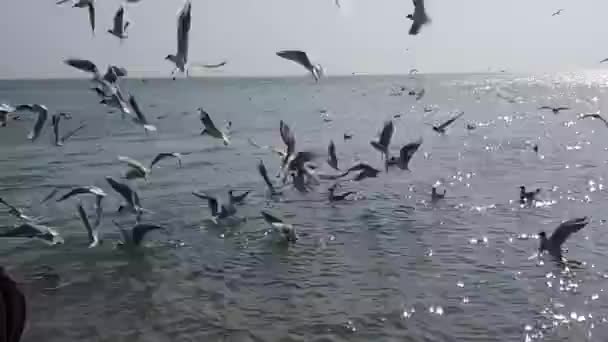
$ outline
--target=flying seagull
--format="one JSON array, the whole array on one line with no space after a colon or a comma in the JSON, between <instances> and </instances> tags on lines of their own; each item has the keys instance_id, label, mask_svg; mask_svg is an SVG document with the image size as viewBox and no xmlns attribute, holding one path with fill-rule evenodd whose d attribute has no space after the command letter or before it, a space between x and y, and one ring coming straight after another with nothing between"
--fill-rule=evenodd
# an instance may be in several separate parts
<instances>
[{"instance_id":1,"label":"flying seagull","mask_svg":"<svg viewBox=\"0 0 608 342\"><path fill-rule=\"evenodd\" d=\"M417 35L423 25L430 23L430 19L427 15L425 11L424 0L413 0L414 9L414 13L406 17L413 21L412 25L409 31L409 35Z\"/></svg>"},{"instance_id":2,"label":"flying seagull","mask_svg":"<svg viewBox=\"0 0 608 342\"><path fill-rule=\"evenodd\" d=\"M149 131L155 132L158 129L153 125L149 124L148 120L147 119L141 110L134 96L130 95L129 99L129 103L135 112L136 116L133 120L136 123L140 125L145 129L146 133Z\"/></svg>"},{"instance_id":3,"label":"flying seagull","mask_svg":"<svg viewBox=\"0 0 608 342\"><path fill-rule=\"evenodd\" d=\"M27 138L31 140L31 141L35 141L39 136L41 132L48 117L48 110L46 106L38 104L27 104L23 105L16 106L17 111L28 111L39 114L33 128L28 135Z\"/></svg>"},{"instance_id":4,"label":"flying seagull","mask_svg":"<svg viewBox=\"0 0 608 342\"><path fill-rule=\"evenodd\" d=\"M409 163L414 154L417 152L422 143L422 137L418 140L405 145L401 148L399 157L390 157L387 163L388 166L392 166L396 165L403 170L409 170Z\"/></svg>"},{"instance_id":5,"label":"flying seagull","mask_svg":"<svg viewBox=\"0 0 608 342\"><path fill-rule=\"evenodd\" d=\"M202 193L193 192L192 194L197 197L204 200L208 200L208 205L212 215L212 221L217 224L221 220L223 220L235 215L236 213L236 207L230 202L227 204L223 204L219 198L215 197Z\"/></svg>"},{"instance_id":6,"label":"flying seagull","mask_svg":"<svg viewBox=\"0 0 608 342\"><path fill-rule=\"evenodd\" d=\"M559 114L560 111L564 110L568 110L571 108L567 107L555 107L547 106L543 106L538 108L540 110L550 110L554 113L552 114Z\"/></svg>"},{"instance_id":7,"label":"flying seagull","mask_svg":"<svg viewBox=\"0 0 608 342\"><path fill-rule=\"evenodd\" d=\"M446 128L459 118L464 115L464 112L461 112L455 116L451 118L445 122L437 126L433 125L433 130L438 133L443 134L446 132Z\"/></svg>"},{"instance_id":8,"label":"flying seagull","mask_svg":"<svg viewBox=\"0 0 608 342\"><path fill-rule=\"evenodd\" d=\"M347 197L357 193L354 191L350 191L340 194L335 194L335 191L338 186L338 183L334 184L328 188L328 198L330 202L334 202L346 200Z\"/></svg>"},{"instance_id":9,"label":"flying seagull","mask_svg":"<svg viewBox=\"0 0 608 342\"><path fill-rule=\"evenodd\" d=\"M588 118L597 119L601 121L608 127L608 121L604 118L598 113L593 113L589 114L581 114L579 117L579 119L584 119Z\"/></svg>"},{"instance_id":10,"label":"flying seagull","mask_svg":"<svg viewBox=\"0 0 608 342\"><path fill-rule=\"evenodd\" d=\"M200 66L204 67L205 68L212 69L219 68L224 66L229 62L225 61L222 61L222 62L214 64L201 64Z\"/></svg>"},{"instance_id":11,"label":"flying seagull","mask_svg":"<svg viewBox=\"0 0 608 342\"><path fill-rule=\"evenodd\" d=\"M29 222L27 222L15 227L9 231L0 233L0 238L28 238L39 239L51 245L60 244L64 242L63 238L58 234L58 232L51 228L43 225L36 224Z\"/></svg>"},{"instance_id":12,"label":"flying seagull","mask_svg":"<svg viewBox=\"0 0 608 342\"><path fill-rule=\"evenodd\" d=\"M360 181L366 178L376 178L380 171L365 163L359 163L346 170L347 171L340 176L343 177L347 175L352 172L359 171L360 171L358 175L354 178L354 181Z\"/></svg>"},{"instance_id":13,"label":"flying seagull","mask_svg":"<svg viewBox=\"0 0 608 342\"><path fill-rule=\"evenodd\" d=\"M136 160L129 157L123 156L118 156L119 161L127 163L130 169L126 172L125 177L127 179L131 179L142 178L146 179L151 170L146 167L140 162Z\"/></svg>"},{"instance_id":14,"label":"flying seagull","mask_svg":"<svg viewBox=\"0 0 608 342\"><path fill-rule=\"evenodd\" d=\"M243 193L239 195L234 195L234 194L233 190L229 190L229 199L230 203L235 204L242 203L245 199L250 193L250 191L246 191Z\"/></svg>"},{"instance_id":15,"label":"flying seagull","mask_svg":"<svg viewBox=\"0 0 608 342\"><path fill-rule=\"evenodd\" d=\"M280 233L283 238L288 242L294 243L298 240L295 227L291 224L286 223L282 220L274 216L266 211L260 211L264 219L273 229L273 231Z\"/></svg>"},{"instance_id":16,"label":"flying seagull","mask_svg":"<svg viewBox=\"0 0 608 342\"><path fill-rule=\"evenodd\" d=\"M107 31L111 34L122 40L127 38L126 30L130 23L125 20L125 8L122 4L117 11L114 17L113 23L113 27Z\"/></svg>"},{"instance_id":17,"label":"flying seagull","mask_svg":"<svg viewBox=\"0 0 608 342\"><path fill-rule=\"evenodd\" d=\"M569 220L562 223L555 229L552 235L548 239L545 231L539 232L540 242L539 252L547 251L551 255L557 259L561 260L562 256L561 245L568 239L570 235L584 228L589 222L588 216Z\"/></svg>"},{"instance_id":18,"label":"flying seagull","mask_svg":"<svg viewBox=\"0 0 608 342\"><path fill-rule=\"evenodd\" d=\"M199 109L200 115L200 119L204 127L203 132L202 130L201 135L208 135L214 138L223 140L224 145L229 145L230 141L226 134L222 132L217 128L207 112L200 108Z\"/></svg>"},{"instance_id":19,"label":"flying seagull","mask_svg":"<svg viewBox=\"0 0 608 342\"><path fill-rule=\"evenodd\" d=\"M187 0L184 6L178 14L177 29L177 51L176 55L168 55L165 59L170 61L175 64L175 67L171 74L173 76L178 70L188 76L188 60L189 38L189 34L191 27L191 1Z\"/></svg>"},{"instance_id":20,"label":"flying seagull","mask_svg":"<svg viewBox=\"0 0 608 342\"><path fill-rule=\"evenodd\" d=\"M80 217L87 232L89 240L89 248L92 248L102 244L102 240L100 240L99 236L99 232L96 226L92 227L89 221L86 213L84 209L80 203L77 206L78 213Z\"/></svg>"},{"instance_id":21,"label":"flying seagull","mask_svg":"<svg viewBox=\"0 0 608 342\"><path fill-rule=\"evenodd\" d=\"M339 170L338 164L338 160L336 154L335 144L334 144L333 140L331 140L328 147L328 157L327 162L333 169L338 170Z\"/></svg>"},{"instance_id":22,"label":"flying seagull","mask_svg":"<svg viewBox=\"0 0 608 342\"><path fill-rule=\"evenodd\" d=\"M552 14L552 16L560 15L564 9L558 9L557 11Z\"/></svg>"},{"instance_id":23,"label":"flying seagull","mask_svg":"<svg viewBox=\"0 0 608 342\"><path fill-rule=\"evenodd\" d=\"M389 155L389 148L391 140L395 130L394 125L392 121L386 121L381 132L380 132L378 141L371 141L370 144L377 150L381 152L383 157L387 159L389 158L388 153Z\"/></svg>"},{"instance_id":24,"label":"flying seagull","mask_svg":"<svg viewBox=\"0 0 608 342\"><path fill-rule=\"evenodd\" d=\"M178 163L178 165L181 169L182 165L182 153L170 152L172 153L159 153L152 161L150 165L150 169L151 169L158 163L162 160L166 158L176 158Z\"/></svg>"},{"instance_id":25,"label":"flying seagull","mask_svg":"<svg viewBox=\"0 0 608 342\"><path fill-rule=\"evenodd\" d=\"M115 221L113 221L114 224L118 229L121 235L122 239L118 244L118 246L131 247L129 248L139 247L141 244L145 236L150 232L156 230L163 230L165 229L161 226L150 224L137 224L128 230L126 229Z\"/></svg>"},{"instance_id":26,"label":"flying seagull","mask_svg":"<svg viewBox=\"0 0 608 342\"><path fill-rule=\"evenodd\" d=\"M528 192L526 192L526 187L522 185L521 187L520 185L520 203L523 204L527 203L530 204L534 201L536 200L536 195L540 194L541 190L542 189L538 188L534 191Z\"/></svg>"},{"instance_id":27,"label":"flying seagull","mask_svg":"<svg viewBox=\"0 0 608 342\"><path fill-rule=\"evenodd\" d=\"M56 202L61 202L75 196L84 195L94 195L95 197L96 217L95 226L98 226L101 221L102 213L103 215L102 201L107 195L102 189L96 186L85 186L74 188L59 198Z\"/></svg>"},{"instance_id":28,"label":"flying seagull","mask_svg":"<svg viewBox=\"0 0 608 342\"><path fill-rule=\"evenodd\" d=\"M119 212L126 208L137 215L139 219L144 210L141 206L138 194L126 184L118 182L111 177L106 177L106 180L112 188L124 198L125 204L120 205L118 210Z\"/></svg>"},{"instance_id":29,"label":"flying seagull","mask_svg":"<svg viewBox=\"0 0 608 342\"><path fill-rule=\"evenodd\" d=\"M79 0L73 2L73 8L88 8L89 18L90 23L93 34L95 34L95 9L94 0ZM55 4L60 5L66 2L71 1L69 0L60 0Z\"/></svg>"},{"instance_id":30,"label":"flying seagull","mask_svg":"<svg viewBox=\"0 0 608 342\"><path fill-rule=\"evenodd\" d=\"M319 81L320 77L322 76L323 72L322 66L319 64L313 65L305 52L298 50L286 50L282 51L276 52L277 56L290 60L299 64L308 70L312 75L315 81Z\"/></svg>"}]
</instances>

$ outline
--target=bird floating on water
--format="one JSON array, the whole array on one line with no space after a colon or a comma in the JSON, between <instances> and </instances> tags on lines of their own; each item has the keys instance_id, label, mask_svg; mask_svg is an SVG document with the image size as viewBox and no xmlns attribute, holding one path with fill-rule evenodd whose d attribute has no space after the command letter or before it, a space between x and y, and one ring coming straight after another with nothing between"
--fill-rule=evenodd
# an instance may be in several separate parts
<instances>
[{"instance_id":1,"label":"bird floating on water","mask_svg":"<svg viewBox=\"0 0 608 342\"><path fill-rule=\"evenodd\" d=\"M288 242L295 243L298 238L296 232L295 226L291 224L287 223L266 211L260 211L265 221L270 225L274 232L279 233L283 239Z\"/></svg>"},{"instance_id":2,"label":"bird floating on water","mask_svg":"<svg viewBox=\"0 0 608 342\"><path fill-rule=\"evenodd\" d=\"M536 190L529 192L526 191L526 187L522 185L521 187L520 185L520 203L523 204L530 204L534 201L536 200L536 196L540 194L541 190L542 189L538 188Z\"/></svg>"}]
</instances>

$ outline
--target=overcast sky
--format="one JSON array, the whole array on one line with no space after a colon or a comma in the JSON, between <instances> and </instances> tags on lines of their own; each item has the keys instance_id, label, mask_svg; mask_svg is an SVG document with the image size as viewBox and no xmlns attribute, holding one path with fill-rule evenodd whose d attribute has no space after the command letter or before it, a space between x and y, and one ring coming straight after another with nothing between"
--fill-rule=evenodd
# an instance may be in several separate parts
<instances>
[{"instance_id":1,"label":"overcast sky","mask_svg":"<svg viewBox=\"0 0 608 342\"><path fill-rule=\"evenodd\" d=\"M373 73L386 74L407 73L410 68L417 68L424 72L481 72L491 70L523 71L527 72L600 68L598 61L608 56L608 0L425 0L432 23L414 37L407 34L410 23L405 17L414 8L410 0L342 0L342 9L337 8L332 0L193 0L190 62L216 63L226 59L229 64L221 71L203 71L196 74L229 75L295 75L305 73L299 66L275 56L276 51L284 49L299 49L307 51L313 60L322 64L329 74ZM176 16L184 0L144 0L128 7L127 14L133 24L129 29L129 38L122 44L107 32L121 0L97 0L97 33L94 39L90 33L87 10L55 5L55 0L2 0L0 28L1 55L0 60L0 78L24 78L77 77L82 75L62 64L64 57L77 57L91 59L103 67L109 63L126 66L133 76L167 76L173 66L163 58L176 50ZM552 13L561 7L565 9L561 15L552 17Z\"/></svg>"}]
</instances>

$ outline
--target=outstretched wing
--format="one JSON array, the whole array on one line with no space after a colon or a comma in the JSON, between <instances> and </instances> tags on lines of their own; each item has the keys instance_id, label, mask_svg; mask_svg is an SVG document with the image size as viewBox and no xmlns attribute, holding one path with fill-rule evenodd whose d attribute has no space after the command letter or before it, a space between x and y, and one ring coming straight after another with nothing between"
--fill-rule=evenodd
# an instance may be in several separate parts
<instances>
[{"instance_id":1,"label":"outstretched wing","mask_svg":"<svg viewBox=\"0 0 608 342\"><path fill-rule=\"evenodd\" d=\"M191 2L187 1L182 9L179 14L178 19L177 42L177 49L178 57L181 57L187 60L188 53L189 47L189 34L191 27Z\"/></svg>"},{"instance_id":2,"label":"outstretched wing","mask_svg":"<svg viewBox=\"0 0 608 342\"><path fill-rule=\"evenodd\" d=\"M389 146L394 132L395 131L394 126L392 120L386 121L380 135L379 141L382 146L387 147Z\"/></svg>"},{"instance_id":3,"label":"outstretched wing","mask_svg":"<svg viewBox=\"0 0 608 342\"><path fill-rule=\"evenodd\" d=\"M285 51L280 51L276 53L279 57L296 62L304 67L308 70L312 70L313 66L310 60L305 52L298 50L283 50Z\"/></svg>"},{"instance_id":4,"label":"outstretched wing","mask_svg":"<svg viewBox=\"0 0 608 342\"><path fill-rule=\"evenodd\" d=\"M448 120L442 124L438 127L439 130L443 130L446 128L459 118L464 115L464 112L462 112Z\"/></svg>"},{"instance_id":5,"label":"outstretched wing","mask_svg":"<svg viewBox=\"0 0 608 342\"><path fill-rule=\"evenodd\" d=\"M121 5L121 6L116 13L114 17L113 26L113 30L117 32L119 32L123 31L124 25L123 26L124 20L124 15L125 9L124 11L124 6Z\"/></svg>"},{"instance_id":6,"label":"outstretched wing","mask_svg":"<svg viewBox=\"0 0 608 342\"><path fill-rule=\"evenodd\" d=\"M271 225L277 223L282 223L284 222L280 219L272 215L266 211L261 211L261 213L265 221Z\"/></svg>"},{"instance_id":7,"label":"outstretched wing","mask_svg":"<svg viewBox=\"0 0 608 342\"><path fill-rule=\"evenodd\" d=\"M587 216L582 218L577 218L566 221L559 225L551 236L550 238L551 244L557 248L563 244L568 238L572 234L580 230L584 227L590 222Z\"/></svg>"},{"instance_id":8,"label":"outstretched wing","mask_svg":"<svg viewBox=\"0 0 608 342\"><path fill-rule=\"evenodd\" d=\"M265 166L262 160L261 159L258 165L258 170L260 174L271 191L274 191L274 186L270 180Z\"/></svg>"},{"instance_id":9,"label":"outstretched wing","mask_svg":"<svg viewBox=\"0 0 608 342\"><path fill-rule=\"evenodd\" d=\"M195 192L192 192L193 195L201 199L206 200L208 201L208 205L211 211L212 215L213 216L217 216L219 212L219 202L216 197L208 196L208 195Z\"/></svg>"},{"instance_id":10,"label":"outstretched wing","mask_svg":"<svg viewBox=\"0 0 608 342\"><path fill-rule=\"evenodd\" d=\"M289 126L282 120L280 122L280 131L281 137L283 141L287 148L287 154L290 155L295 152L295 137Z\"/></svg>"},{"instance_id":11,"label":"outstretched wing","mask_svg":"<svg viewBox=\"0 0 608 342\"><path fill-rule=\"evenodd\" d=\"M135 245L138 246L140 245L144 238L147 233L154 230L163 230L164 228L160 226L156 225L148 224L137 224L136 226L132 228L132 240Z\"/></svg>"},{"instance_id":12,"label":"outstretched wing","mask_svg":"<svg viewBox=\"0 0 608 342\"><path fill-rule=\"evenodd\" d=\"M96 74L99 72L98 69L94 63L89 60L81 59L65 59L64 63L77 69L82 71L91 73Z\"/></svg>"}]
</instances>

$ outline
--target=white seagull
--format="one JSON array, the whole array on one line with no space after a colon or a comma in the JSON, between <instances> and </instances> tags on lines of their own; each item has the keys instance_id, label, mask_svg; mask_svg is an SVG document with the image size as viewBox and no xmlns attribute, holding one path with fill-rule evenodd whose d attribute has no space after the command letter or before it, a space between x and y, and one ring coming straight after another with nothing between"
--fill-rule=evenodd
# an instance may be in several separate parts
<instances>
[{"instance_id":1,"label":"white seagull","mask_svg":"<svg viewBox=\"0 0 608 342\"><path fill-rule=\"evenodd\" d=\"M165 59L174 63L176 67L174 69L171 74L173 76L178 70L184 73L188 76L188 71L187 66L188 62L189 34L191 27L191 1L187 0L184 6L178 14L177 31L177 55L168 55Z\"/></svg>"},{"instance_id":2,"label":"white seagull","mask_svg":"<svg viewBox=\"0 0 608 342\"><path fill-rule=\"evenodd\" d=\"M107 31L111 34L122 40L127 38L126 31L129 25L129 21L125 20L125 9L122 5L117 11L114 17L113 23L113 27Z\"/></svg>"},{"instance_id":3,"label":"white seagull","mask_svg":"<svg viewBox=\"0 0 608 342\"><path fill-rule=\"evenodd\" d=\"M312 75L316 82L319 80L323 74L323 67L319 64L313 65L306 53L302 51L296 50L283 50L285 51L280 51L275 54L280 57L297 63L301 65L309 71Z\"/></svg>"},{"instance_id":4,"label":"white seagull","mask_svg":"<svg viewBox=\"0 0 608 342\"><path fill-rule=\"evenodd\" d=\"M129 169L125 175L125 178L128 179L142 178L146 179L148 174L150 173L150 169L146 167L140 162L136 160L129 157L123 156L118 156L119 161L127 163L129 167Z\"/></svg>"},{"instance_id":5,"label":"white seagull","mask_svg":"<svg viewBox=\"0 0 608 342\"><path fill-rule=\"evenodd\" d=\"M201 135L208 135L214 138L223 140L224 145L229 145L230 141L227 135L223 132L219 130L210 117L208 113L201 108L199 108L200 115L200 119L204 127L203 132L202 130Z\"/></svg>"}]
</instances>

